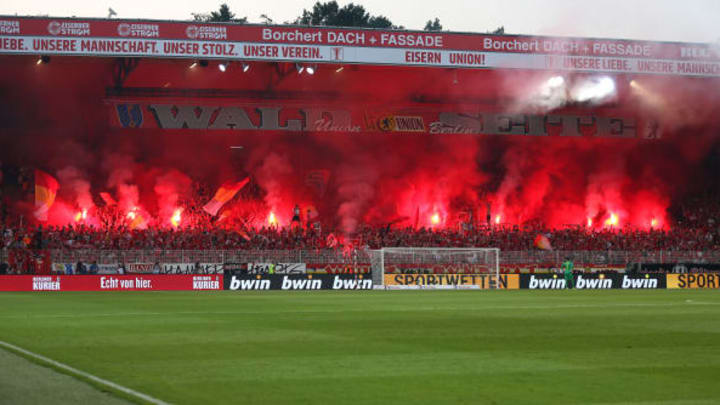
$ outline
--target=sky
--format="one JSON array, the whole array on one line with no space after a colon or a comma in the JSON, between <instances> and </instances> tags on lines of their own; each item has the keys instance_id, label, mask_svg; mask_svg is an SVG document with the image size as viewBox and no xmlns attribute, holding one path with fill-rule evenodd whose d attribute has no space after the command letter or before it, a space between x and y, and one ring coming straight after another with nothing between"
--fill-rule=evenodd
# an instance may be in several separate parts
<instances>
[{"instance_id":1,"label":"sky","mask_svg":"<svg viewBox=\"0 0 720 405\"><path fill-rule=\"evenodd\" d=\"M397 25L402 25L409 29L422 29L426 21L438 17L446 30L466 32L487 32L504 25L507 33L534 35L548 35L698 42L720 42L720 0L458 0L355 0L355 4L361 4L373 15L384 15ZM223 1L155 0L3 0L0 4L0 15L46 15L64 17L108 17L108 7L112 7L120 18L136 18L182 20L191 19L192 13L215 11ZM270 0L256 1L226 0L231 10L239 16L247 16L250 22L261 23L260 15L265 14L278 23L294 20L304 8L311 9L314 0ZM342 6L350 1L339 0Z\"/></svg>"}]
</instances>

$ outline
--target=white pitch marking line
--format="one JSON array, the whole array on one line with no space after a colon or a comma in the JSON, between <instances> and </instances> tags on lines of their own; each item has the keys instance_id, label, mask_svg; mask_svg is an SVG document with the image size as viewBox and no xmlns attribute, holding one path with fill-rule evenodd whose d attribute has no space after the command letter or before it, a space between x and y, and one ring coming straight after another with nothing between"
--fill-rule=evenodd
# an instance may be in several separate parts
<instances>
[{"instance_id":1,"label":"white pitch marking line","mask_svg":"<svg viewBox=\"0 0 720 405\"><path fill-rule=\"evenodd\" d=\"M150 403L160 405L169 405L168 403L158 399L123 386L69 366L33 352L27 350L4 341L0 340L0 346L18 352L47 364L51 365L72 375L80 376L99 384L116 390Z\"/></svg>"}]
</instances>

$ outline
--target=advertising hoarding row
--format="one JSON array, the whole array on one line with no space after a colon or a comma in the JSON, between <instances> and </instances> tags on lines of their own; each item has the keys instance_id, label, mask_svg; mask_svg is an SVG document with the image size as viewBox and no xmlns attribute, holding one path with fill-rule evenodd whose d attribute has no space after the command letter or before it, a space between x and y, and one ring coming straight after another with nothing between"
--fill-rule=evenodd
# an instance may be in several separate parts
<instances>
[{"instance_id":1,"label":"advertising hoarding row","mask_svg":"<svg viewBox=\"0 0 720 405\"><path fill-rule=\"evenodd\" d=\"M372 278L361 275L355 275L337 274L333 275L327 274L310 275L304 274L270 274L258 275L236 274L228 272L225 274L224 285L224 289L233 291L242 290L369 290L373 288Z\"/></svg>"},{"instance_id":2,"label":"advertising hoarding row","mask_svg":"<svg viewBox=\"0 0 720 405\"><path fill-rule=\"evenodd\" d=\"M0 291L156 291L231 290L235 291L252 290L368 290L378 287L388 289L474 289L483 290L494 289L509 290L526 289L539 290L568 289L568 282L560 274L502 274L498 276L487 274L386 274L383 286L375 286L369 274L249 274L245 271L225 271L224 274L198 275L188 274L157 274L113 275L109 274L87 275L0 275ZM573 276L572 289L720 289L720 273L665 274L661 273L629 274L611 273L601 274L577 274Z\"/></svg>"},{"instance_id":3,"label":"advertising hoarding row","mask_svg":"<svg viewBox=\"0 0 720 405\"><path fill-rule=\"evenodd\" d=\"M0 291L167 291L218 290L223 288L223 275L166 275L144 274L142 275L11 275L0 276Z\"/></svg>"},{"instance_id":4,"label":"advertising hoarding row","mask_svg":"<svg viewBox=\"0 0 720 405\"><path fill-rule=\"evenodd\" d=\"M686 76L720 76L720 51L712 44L658 42L625 40L452 33L448 32L425 32L238 24L203 24L188 22L41 18L0 16L0 54L63 55L116 57L195 58L230 60L261 60L274 61L418 66L580 71L614 73L641 73Z\"/></svg>"}]
</instances>

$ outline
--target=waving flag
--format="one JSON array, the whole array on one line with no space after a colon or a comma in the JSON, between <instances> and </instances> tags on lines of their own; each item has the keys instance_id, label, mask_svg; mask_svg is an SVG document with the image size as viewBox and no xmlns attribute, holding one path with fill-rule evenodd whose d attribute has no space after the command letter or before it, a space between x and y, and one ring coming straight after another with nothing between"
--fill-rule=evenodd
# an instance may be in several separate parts
<instances>
[{"instance_id":1,"label":"waving flag","mask_svg":"<svg viewBox=\"0 0 720 405\"><path fill-rule=\"evenodd\" d=\"M330 177L330 171L326 170L312 170L307 173L305 181L306 185L313 188L321 198L325 194L327 187L328 181Z\"/></svg>"},{"instance_id":2,"label":"waving flag","mask_svg":"<svg viewBox=\"0 0 720 405\"><path fill-rule=\"evenodd\" d=\"M117 203L115 200L109 193L105 192L101 192L99 195L103 200L108 207L116 205Z\"/></svg>"},{"instance_id":3,"label":"waving flag","mask_svg":"<svg viewBox=\"0 0 720 405\"><path fill-rule=\"evenodd\" d=\"M146 229L148 224L148 222L140 212L136 213L131 217L131 221L129 226L131 230L140 229Z\"/></svg>"},{"instance_id":4,"label":"waving flag","mask_svg":"<svg viewBox=\"0 0 720 405\"><path fill-rule=\"evenodd\" d=\"M552 247L550 241L547 236L540 234L538 234L535 239L534 242L534 246L542 250L552 250Z\"/></svg>"},{"instance_id":5,"label":"waving flag","mask_svg":"<svg viewBox=\"0 0 720 405\"><path fill-rule=\"evenodd\" d=\"M212 200L211 200L203 207L204 211L213 216L217 215L218 211L242 189L249 181L249 177L247 177L243 180L236 183L227 183L220 187L215 194Z\"/></svg>"},{"instance_id":6,"label":"waving flag","mask_svg":"<svg viewBox=\"0 0 720 405\"><path fill-rule=\"evenodd\" d=\"M335 233L331 233L327 236L326 241L326 243L328 247L334 248L338 245L338 241L334 234Z\"/></svg>"},{"instance_id":7,"label":"waving flag","mask_svg":"<svg viewBox=\"0 0 720 405\"><path fill-rule=\"evenodd\" d=\"M251 239L249 235L243 229L239 229L238 232L241 237L247 241L251 241Z\"/></svg>"},{"instance_id":8,"label":"waving flag","mask_svg":"<svg viewBox=\"0 0 720 405\"><path fill-rule=\"evenodd\" d=\"M39 170L35 170L35 209L34 216L41 221L47 221L49 209L54 203L57 191L59 186L57 180L49 174Z\"/></svg>"},{"instance_id":9,"label":"waving flag","mask_svg":"<svg viewBox=\"0 0 720 405\"><path fill-rule=\"evenodd\" d=\"M320 215L317 209L314 205L310 205L305 208L306 216L306 221L308 221L316 218Z\"/></svg>"}]
</instances>

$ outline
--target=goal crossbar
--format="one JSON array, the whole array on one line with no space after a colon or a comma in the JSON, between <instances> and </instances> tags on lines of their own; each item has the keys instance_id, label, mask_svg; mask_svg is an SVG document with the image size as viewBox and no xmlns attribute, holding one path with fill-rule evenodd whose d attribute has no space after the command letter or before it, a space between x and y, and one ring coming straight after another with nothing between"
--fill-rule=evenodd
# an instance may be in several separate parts
<instances>
[{"instance_id":1,"label":"goal crossbar","mask_svg":"<svg viewBox=\"0 0 720 405\"><path fill-rule=\"evenodd\" d=\"M497 280L499 280L499 248L441 248L419 247L387 247L371 251L371 264L373 283L380 288L386 288L385 275L403 273L416 274L428 274L441 275L445 273L456 275L461 274L494 276L494 286L497 287Z\"/></svg>"}]
</instances>

